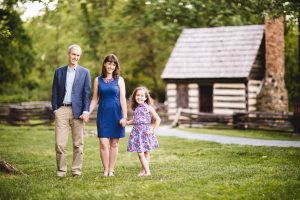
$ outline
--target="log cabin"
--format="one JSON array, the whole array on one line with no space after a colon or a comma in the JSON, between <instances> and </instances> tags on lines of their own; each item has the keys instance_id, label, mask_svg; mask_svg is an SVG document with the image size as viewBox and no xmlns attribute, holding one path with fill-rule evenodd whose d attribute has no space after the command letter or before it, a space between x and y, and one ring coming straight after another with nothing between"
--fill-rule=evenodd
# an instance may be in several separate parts
<instances>
[{"instance_id":1,"label":"log cabin","mask_svg":"<svg viewBox=\"0 0 300 200\"><path fill-rule=\"evenodd\" d=\"M185 28L180 35L162 73L161 78L166 82L166 103L168 112L169 120L173 120L179 107L189 109L193 112L201 112L232 115L236 112L267 111L287 111L287 91L284 84L284 49L283 18L274 20L266 20L266 24L260 25L228 26L221 27L201 28Z\"/></svg>"}]
</instances>

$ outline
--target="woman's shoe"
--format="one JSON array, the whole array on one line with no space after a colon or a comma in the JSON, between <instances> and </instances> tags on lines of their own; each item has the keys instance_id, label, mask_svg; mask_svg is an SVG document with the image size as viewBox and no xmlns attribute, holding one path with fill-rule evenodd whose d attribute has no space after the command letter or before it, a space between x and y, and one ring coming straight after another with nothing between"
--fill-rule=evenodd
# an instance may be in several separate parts
<instances>
[{"instance_id":1,"label":"woman's shoe","mask_svg":"<svg viewBox=\"0 0 300 200\"><path fill-rule=\"evenodd\" d=\"M109 174L109 172L103 172L103 176L107 177Z\"/></svg>"},{"instance_id":2,"label":"woman's shoe","mask_svg":"<svg viewBox=\"0 0 300 200\"><path fill-rule=\"evenodd\" d=\"M114 171L110 171L109 173L108 171L108 176L114 176Z\"/></svg>"},{"instance_id":3,"label":"woman's shoe","mask_svg":"<svg viewBox=\"0 0 300 200\"><path fill-rule=\"evenodd\" d=\"M138 175L139 177L140 175L140 177L145 175L145 170L143 169L141 169L139 174Z\"/></svg>"}]
</instances>

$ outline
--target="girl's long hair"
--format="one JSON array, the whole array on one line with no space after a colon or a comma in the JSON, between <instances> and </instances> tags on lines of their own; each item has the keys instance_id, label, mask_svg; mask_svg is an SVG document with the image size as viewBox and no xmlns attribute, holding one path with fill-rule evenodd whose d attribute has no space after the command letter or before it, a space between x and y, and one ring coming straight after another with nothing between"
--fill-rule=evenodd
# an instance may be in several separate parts
<instances>
[{"instance_id":1,"label":"girl's long hair","mask_svg":"<svg viewBox=\"0 0 300 200\"><path fill-rule=\"evenodd\" d=\"M116 56L117 55L111 54L110 54L106 56L103 61L102 66L101 76L104 78L108 77L107 76L107 72L105 66L103 65L107 62L115 63L116 67L114 71L113 72L112 76L115 80L116 79L119 77L120 73L120 67L119 62Z\"/></svg>"},{"instance_id":2,"label":"girl's long hair","mask_svg":"<svg viewBox=\"0 0 300 200\"><path fill-rule=\"evenodd\" d=\"M138 86L140 87L135 88L131 96L130 97L130 105L132 110L136 110L134 109L139 105L136 101L135 98L137 91L142 90L145 92L146 99L145 101L147 104L152 106L153 104L153 99L151 98L149 90L147 88L143 86Z\"/></svg>"}]
</instances>

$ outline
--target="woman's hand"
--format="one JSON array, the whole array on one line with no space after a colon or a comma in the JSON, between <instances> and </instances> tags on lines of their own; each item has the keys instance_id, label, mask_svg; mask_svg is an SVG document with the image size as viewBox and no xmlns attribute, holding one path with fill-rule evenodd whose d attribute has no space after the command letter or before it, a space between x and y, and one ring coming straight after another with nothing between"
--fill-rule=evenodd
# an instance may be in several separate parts
<instances>
[{"instance_id":1,"label":"woman's hand","mask_svg":"<svg viewBox=\"0 0 300 200\"><path fill-rule=\"evenodd\" d=\"M120 123L121 126L125 127L127 124L127 119L123 118L122 118L119 123Z\"/></svg>"}]
</instances>

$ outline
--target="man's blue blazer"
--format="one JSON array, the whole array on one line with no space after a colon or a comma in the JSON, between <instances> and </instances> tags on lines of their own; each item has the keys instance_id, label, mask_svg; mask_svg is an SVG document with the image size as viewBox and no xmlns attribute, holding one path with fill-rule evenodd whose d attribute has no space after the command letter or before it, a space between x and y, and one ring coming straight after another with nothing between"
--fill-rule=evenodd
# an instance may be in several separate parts
<instances>
[{"instance_id":1,"label":"man's blue blazer","mask_svg":"<svg viewBox=\"0 0 300 200\"><path fill-rule=\"evenodd\" d=\"M89 111L90 100L91 90L91 81L90 74L89 70L79 65L77 65L75 77L74 82L72 88L72 96L71 94L72 102L72 109L74 118L79 118L79 117L83 112L84 111ZM67 65L56 69L53 80L52 91L52 110L54 111L58 109L62 106L64 98L66 91L66 86L65 88L67 71L68 66Z\"/></svg>"}]
</instances>

